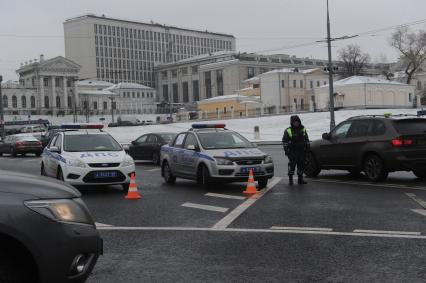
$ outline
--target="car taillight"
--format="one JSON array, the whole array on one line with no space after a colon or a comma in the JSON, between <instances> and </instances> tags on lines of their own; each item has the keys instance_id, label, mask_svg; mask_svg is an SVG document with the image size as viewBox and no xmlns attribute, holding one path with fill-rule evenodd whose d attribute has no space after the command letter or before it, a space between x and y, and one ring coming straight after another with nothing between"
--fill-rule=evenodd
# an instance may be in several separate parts
<instances>
[{"instance_id":1,"label":"car taillight","mask_svg":"<svg viewBox=\"0 0 426 283\"><path fill-rule=\"evenodd\" d=\"M413 140L409 139L393 139L392 141L392 145L395 147L399 147L411 145L413 144Z\"/></svg>"}]
</instances>

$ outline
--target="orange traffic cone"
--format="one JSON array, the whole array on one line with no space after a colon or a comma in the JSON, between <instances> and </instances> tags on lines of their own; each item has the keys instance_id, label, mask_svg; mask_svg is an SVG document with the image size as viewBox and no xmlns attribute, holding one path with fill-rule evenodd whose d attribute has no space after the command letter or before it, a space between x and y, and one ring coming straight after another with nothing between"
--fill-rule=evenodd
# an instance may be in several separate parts
<instances>
[{"instance_id":1,"label":"orange traffic cone","mask_svg":"<svg viewBox=\"0 0 426 283\"><path fill-rule=\"evenodd\" d=\"M249 170L249 176L247 186L245 191L243 191L243 193L249 195L253 195L257 193L258 193L254 179L252 170Z\"/></svg>"},{"instance_id":2,"label":"orange traffic cone","mask_svg":"<svg viewBox=\"0 0 426 283\"><path fill-rule=\"evenodd\" d=\"M135 181L135 176L134 172L131 176L131 181L129 185L129 188L128 193L125 198L128 199L140 199L141 197L141 196L138 191Z\"/></svg>"}]
</instances>

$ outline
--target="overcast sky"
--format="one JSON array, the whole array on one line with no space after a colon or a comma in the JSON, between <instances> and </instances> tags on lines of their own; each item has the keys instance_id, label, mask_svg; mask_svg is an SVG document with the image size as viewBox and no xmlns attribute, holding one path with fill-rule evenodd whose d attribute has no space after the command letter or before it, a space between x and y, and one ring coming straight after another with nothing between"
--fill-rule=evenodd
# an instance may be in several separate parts
<instances>
[{"instance_id":1,"label":"overcast sky","mask_svg":"<svg viewBox=\"0 0 426 283\"><path fill-rule=\"evenodd\" d=\"M237 50L243 52L277 53L295 55L299 57L327 58L327 50L324 44L288 48L295 45L312 42L326 36L326 0L209 0L56 0L0 0L0 72L6 80L17 80L15 71L22 62L37 58L42 54L49 58L64 54L63 21L67 18L89 13L119 18L148 22L152 20L159 23L181 27L228 33L236 36ZM330 0L330 12L332 37L350 35L425 19L426 0ZM388 61L396 60L398 54L389 46L388 39L392 29L333 43L333 53L335 57L338 49L350 43L356 43L376 61L382 54L386 55ZM425 23L411 26L413 30L426 29Z\"/></svg>"}]
</instances>

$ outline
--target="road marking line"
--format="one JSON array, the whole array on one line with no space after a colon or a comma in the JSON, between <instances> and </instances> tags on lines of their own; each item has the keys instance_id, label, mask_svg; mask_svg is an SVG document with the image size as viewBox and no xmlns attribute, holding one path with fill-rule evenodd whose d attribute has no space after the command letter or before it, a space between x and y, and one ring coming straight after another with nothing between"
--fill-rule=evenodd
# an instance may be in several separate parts
<instances>
[{"instance_id":1,"label":"road marking line","mask_svg":"<svg viewBox=\"0 0 426 283\"><path fill-rule=\"evenodd\" d=\"M224 194L210 193L206 193L205 196L215 197L228 199L245 200L246 198L242 196L237 196Z\"/></svg>"},{"instance_id":2,"label":"road marking line","mask_svg":"<svg viewBox=\"0 0 426 283\"><path fill-rule=\"evenodd\" d=\"M377 230L370 230L360 229L356 229L352 232L357 233L363 233L380 234L387 234L396 235L394 234L401 235L421 235L421 233L419 232L400 231L395 231Z\"/></svg>"},{"instance_id":3,"label":"road marking line","mask_svg":"<svg viewBox=\"0 0 426 283\"><path fill-rule=\"evenodd\" d=\"M424 209L412 209L410 210L416 213L420 214L424 216L426 216L426 210Z\"/></svg>"},{"instance_id":4,"label":"road marking line","mask_svg":"<svg viewBox=\"0 0 426 283\"><path fill-rule=\"evenodd\" d=\"M359 185L366 186L380 187L391 188L395 188L404 189L417 190L426 191L426 187L415 187L407 185L389 184L366 183L362 182L351 181L331 180L321 179L307 178L307 180L318 182L330 183L343 184Z\"/></svg>"},{"instance_id":5,"label":"road marking line","mask_svg":"<svg viewBox=\"0 0 426 283\"><path fill-rule=\"evenodd\" d=\"M145 170L151 172L160 171L160 168L152 168L154 169Z\"/></svg>"},{"instance_id":6,"label":"road marking line","mask_svg":"<svg viewBox=\"0 0 426 283\"><path fill-rule=\"evenodd\" d=\"M277 184L281 181L282 178L276 177L274 177L268 184L267 188L259 192L259 193L248 199L233 210L213 226L212 229L224 229L226 228L234 221L246 210L270 190Z\"/></svg>"},{"instance_id":7,"label":"road marking line","mask_svg":"<svg viewBox=\"0 0 426 283\"><path fill-rule=\"evenodd\" d=\"M115 226L113 227L99 227L98 230L109 231L172 231L170 232L179 231L191 231L214 232L224 232L247 233L266 233L289 234L314 235L333 236L344 236L365 237L388 238L416 239L426 240L426 235L397 234L369 233L340 232L316 231L289 230L259 229L226 228L224 229L189 227L123 227Z\"/></svg>"},{"instance_id":8,"label":"road marking line","mask_svg":"<svg viewBox=\"0 0 426 283\"><path fill-rule=\"evenodd\" d=\"M426 209L426 202L421 199L414 194L412 193L406 193L407 196L417 203L422 207L425 209Z\"/></svg>"},{"instance_id":9,"label":"road marking line","mask_svg":"<svg viewBox=\"0 0 426 283\"><path fill-rule=\"evenodd\" d=\"M95 224L97 228L104 227L113 227L113 225L104 224L104 223L95 222Z\"/></svg>"},{"instance_id":10,"label":"road marking line","mask_svg":"<svg viewBox=\"0 0 426 283\"><path fill-rule=\"evenodd\" d=\"M292 230L309 231L326 231L330 232L334 230L330 228L324 228L306 227L290 227L276 226L272 226L271 229L284 230Z\"/></svg>"},{"instance_id":11,"label":"road marking line","mask_svg":"<svg viewBox=\"0 0 426 283\"><path fill-rule=\"evenodd\" d=\"M220 207L216 206L205 205L192 203L187 202L181 205L182 206L192 208L200 209L205 210L213 211L217 212L221 212L223 213L227 211L228 211L229 208Z\"/></svg>"}]
</instances>

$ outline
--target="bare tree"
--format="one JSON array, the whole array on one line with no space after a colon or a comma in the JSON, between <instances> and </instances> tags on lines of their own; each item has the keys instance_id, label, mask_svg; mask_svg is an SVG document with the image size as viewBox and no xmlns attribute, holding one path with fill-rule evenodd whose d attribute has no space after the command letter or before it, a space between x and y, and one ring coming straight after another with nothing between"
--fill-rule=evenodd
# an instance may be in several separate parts
<instances>
[{"instance_id":1,"label":"bare tree","mask_svg":"<svg viewBox=\"0 0 426 283\"><path fill-rule=\"evenodd\" d=\"M384 53L380 53L378 58L376 58L375 63L376 67L380 72L383 76L385 76L387 80L391 80L394 76L394 74L391 69L391 64L388 63L388 61L387 57Z\"/></svg>"},{"instance_id":2,"label":"bare tree","mask_svg":"<svg viewBox=\"0 0 426 283\"><path fill-rule=\"evenodd\" d=\"M365 68L366 64L370 62L370 56L366 53L362 53L360 46L354 44L350 44L343 48L338 51L338 59L343 61L343 66L344 70L343 71L345 76L349 76L360 75L363 69Z\"/></svg>"},{"instance_id":3,"label":"bare tree","mask_svg":"<svg viewBox=\"0 0 426 283\"><path fill-rule=\"evenodd\" d=\"M401 54L400 56L400 60L403 64L407 78L406 83L410 84L412 79L415 72L421 69L422 64L426 61L426 31L420 30L416 33L417 32L412 32L406 27L400 27L392 34L390 42L392 46L398 50Z\"/></svg>"}]
</instances>

